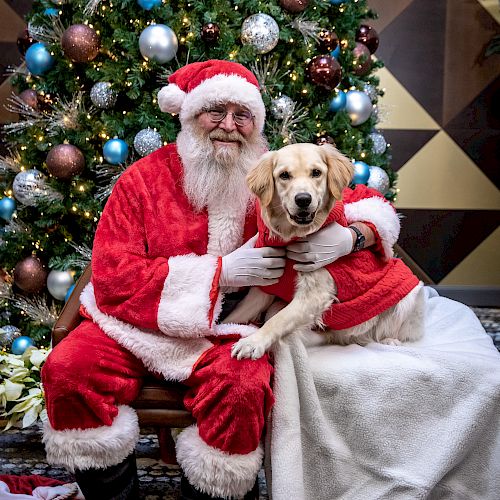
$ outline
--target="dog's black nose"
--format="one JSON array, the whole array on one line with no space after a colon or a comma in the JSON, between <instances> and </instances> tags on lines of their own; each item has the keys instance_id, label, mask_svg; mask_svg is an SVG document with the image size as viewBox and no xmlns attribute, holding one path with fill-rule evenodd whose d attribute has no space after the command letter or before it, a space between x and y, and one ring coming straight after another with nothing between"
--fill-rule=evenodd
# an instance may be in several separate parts
<instances>
[{"instance_id":1,"label":"dog's black nose","mask_svg":"<svg viewBox=\"0 0 500 500\"><path fill-rule=\"evenodd\" d=\"M298 193L295 197L295 202L297 206L301 208L305 208L309 206L311 204L312 198L310 194L305 192L301 193Z\"/></svg>"}]
</instances>

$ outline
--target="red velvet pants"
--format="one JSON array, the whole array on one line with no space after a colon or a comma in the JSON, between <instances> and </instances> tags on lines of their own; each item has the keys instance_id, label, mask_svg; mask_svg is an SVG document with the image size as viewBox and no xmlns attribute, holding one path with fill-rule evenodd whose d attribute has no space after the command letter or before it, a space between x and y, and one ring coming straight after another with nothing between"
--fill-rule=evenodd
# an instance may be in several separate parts
<instances>
[{"instance_id":1,"label":"red velvet pants","mask_svg":"<svg viewBox=\"0 0 500 500\"><path fill-rule=\"evenodd\" d=\"M148 373L141 361L109 337L92 321L84 320L69 336L53 349L42 369L42 378L50 424L55 430L96 428L111 425L118 412L118 406L130 404L137 396L141 388L143 379ZM232 454L246 454L256 449L263 430L265 419L274 401L270 385L272 368L266 356L258 360L238 360L231 358L230 351L233 340L219 341L202 355L195 365L191 376L184 383L190 387L185 400L186 406L196 418L200 437L210 446Z\"/></svg>"}]
</instances>

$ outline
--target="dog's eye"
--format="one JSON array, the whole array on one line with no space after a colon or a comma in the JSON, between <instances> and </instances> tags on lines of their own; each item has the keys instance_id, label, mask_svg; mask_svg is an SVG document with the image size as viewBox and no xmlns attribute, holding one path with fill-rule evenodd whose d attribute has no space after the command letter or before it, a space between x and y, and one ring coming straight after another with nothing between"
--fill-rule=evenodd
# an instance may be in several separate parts
<instances>
[{"instance_id":1,"label":"dog's eye","mask_svg":"<svg viewBox=\"0 0 500 500\"><path fill-rule=\"evenodd\" d=\"M312 178L313 177L317 177L321 176L321 170L317 169L313 169L311 173Z\"/></svg>"},{"instance_id":2,"label":"dog's eye","mask_svg":"<svg viewBox=\"0 0 500 500\"><path fill-rule=\"evenodd\" d=\"M284 171L279 174L279 178L283 180L289 180L290 178L290 174L288 172Z\"/></svg>"}]
</instances>

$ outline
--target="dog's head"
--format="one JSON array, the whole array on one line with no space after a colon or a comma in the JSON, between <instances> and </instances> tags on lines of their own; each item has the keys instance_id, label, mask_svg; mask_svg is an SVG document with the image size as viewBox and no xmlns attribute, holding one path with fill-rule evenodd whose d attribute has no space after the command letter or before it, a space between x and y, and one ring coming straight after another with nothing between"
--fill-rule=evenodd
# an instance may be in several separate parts
<instances>
[{"instance_id":1,"label":"dog's head","mask_svg":"<svg viewBox=\"0 0 500 500\"><path fill-rule=\"evenodd\" d=\"M308 229L307 233L315 231L323 224L335 201L341 198L342 190L347 187L353 175L353 164L332 145L319 146L312 144L304 143L290 145L276 151L266 153L248 175L247 180L250 189L259 199L266 224L275 225L280 217L284 216L290 225L304 229Z\"/></svg>"}]
</instances>

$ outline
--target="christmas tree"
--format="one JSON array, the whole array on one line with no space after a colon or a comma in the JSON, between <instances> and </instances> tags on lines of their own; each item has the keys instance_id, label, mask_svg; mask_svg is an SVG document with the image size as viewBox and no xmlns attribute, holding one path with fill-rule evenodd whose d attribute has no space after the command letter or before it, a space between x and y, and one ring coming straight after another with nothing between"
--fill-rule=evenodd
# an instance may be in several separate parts
<instances>
[{"instance_id":1,"label":"christmas tree","mask_svg":"<svg viewBox=\"0 0 500 500\"><path fill-rule=\"evenodd\" d=\"M179 128L177 117L160 112L155 96L172 72L189 62L213 59L235 60L249 67L258 77L267 110L266 135L272 149L294 142L330 142L355 162L354 183L368 184L393 199L395 175L388 166L390 153L383 137L376 129L377 118L378 78L372 73L383 64L372 56L379 43L377 34L368 22L375 16L364 0L168 0L35 0L25 36L18 41L25 52L25 64L15 70L12 79L17 91L6 104L11 111L19 113L20 121L4 126L4 137L9 153L0 158L1 187L0 216L3 221L0 250L2 273L0 296L2 301L0 347L21 351L32 342L41 347L49 346L51 329L75 280L90 261L93 236L103 207L117 178L133 162L175 139Z\"/></svg>"}]
</instances>

